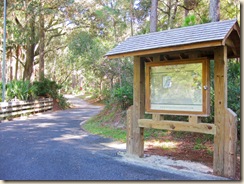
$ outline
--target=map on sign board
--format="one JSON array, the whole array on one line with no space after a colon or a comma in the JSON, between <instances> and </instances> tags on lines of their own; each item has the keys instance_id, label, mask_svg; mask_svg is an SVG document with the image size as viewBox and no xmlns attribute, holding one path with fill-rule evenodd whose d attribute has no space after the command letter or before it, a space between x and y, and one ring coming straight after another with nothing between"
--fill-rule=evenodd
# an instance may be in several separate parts
<instances>
[{"instance_id":1,"label":"map on sign board","mask_svg":"<svg viewBox=\"0 0 244 184\"><path fill-rule=\"evenodd\" d=\"M150 67L150 100L151 104L150 105L152 110L163 110L186 111L193 111L202 112L202 63L191 63L187 64L181 64Z\"/></svg>"}]
</instances>

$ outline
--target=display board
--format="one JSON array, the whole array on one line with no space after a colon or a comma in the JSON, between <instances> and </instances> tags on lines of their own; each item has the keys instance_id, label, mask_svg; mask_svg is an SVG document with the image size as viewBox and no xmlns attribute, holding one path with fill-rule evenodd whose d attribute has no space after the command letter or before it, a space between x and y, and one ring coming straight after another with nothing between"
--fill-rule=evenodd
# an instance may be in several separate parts
<instances>
[{"instance_id":1,"label":"display board","mask_svg":"<svg viewBox=\"0 0 244 184\"><path fill-rule=\"evenodd\" d=\"M166 62L154 62L146 63L146 112L157 112L165 114L190 114L209 115L209 60L205 59L197 59L195 60L174 61Z\"/></svg>"}]
</instances>

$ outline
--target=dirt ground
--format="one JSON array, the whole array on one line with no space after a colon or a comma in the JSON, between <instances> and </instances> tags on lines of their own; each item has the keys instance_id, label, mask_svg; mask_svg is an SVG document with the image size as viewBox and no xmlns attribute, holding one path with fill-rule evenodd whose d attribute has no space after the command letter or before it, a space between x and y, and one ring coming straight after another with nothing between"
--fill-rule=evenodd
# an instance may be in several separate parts
<instances>
[{"instance_id":1,"label":"dirt ground","mask_svg":"<svg viewBox=\"0 0 244 184\"><path fill-rule=\"evenodd\" d=\"M167 135L160 138L155 139L153 138L149 138L145 143L145 153L150 155L154 155L167 156L173 159L178 160L184 160L202 163L203 164L211 168L213 168L213 151L214 147L213 145L213 141L209 140L207 140L203 137L204 135L203 134L191 133L187 133L179 136L175 133L172 133L172 132ZM237 160L236 175L233 179L237 180L241 180L240 159L240 146L238 143ZM203 140L206 140L202 142L199 142Z\"/></svg>"}]
</instances>

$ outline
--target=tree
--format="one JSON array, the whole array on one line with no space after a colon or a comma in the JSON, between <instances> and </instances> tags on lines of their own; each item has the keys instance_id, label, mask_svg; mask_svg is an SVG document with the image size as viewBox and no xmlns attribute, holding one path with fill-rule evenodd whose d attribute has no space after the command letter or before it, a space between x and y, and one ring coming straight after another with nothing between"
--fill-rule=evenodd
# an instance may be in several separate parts
<instances>
[{"instance_id":1,"label":"tree","mask_svg":"<svg viewBox=\"0 0 244 184\"><path fill-rule=\"evenodd\" d=\"M26 31L26 35L27 39L26 44L26 59L24 67L24 71L23 78L25 80L30 80L33 71L35 52L35 45L37 44L36 35L36 29L35 25L36 21L36 14L34 8L34 4L30 3L28 7L24 7L26 8L26 14L27 30L21 25L19 23L17 17L16 18L16 22L21 28L21 29Z\"/></svg>"},{"instance_id":2,"label":"tree","mask_svg":"<svg viewBox=\"0 0 244 184\"><path fill-rule=\"evenodd\" d=\"M21 57L17 57L18 50L15 53L16 62L22 64L24 69L23 74L23 80L29 80L32 76L33 68L36 64L40 63L40 77L44 75L44 64L45 54L51 50L54 50L56 47L49 48L50 43L56 38L65 35L65 30L64 23L69 18L65 9L67 9L71 6L73 6L73 2L68 2L64 0L53 0L55 1L41 0L34 1L28 0L20 1L16 0L8 1L9 5L10 16L8 18L10 24L12 24L8 31L8 35L12 35L8 39L8 43L12 43L15 47L17 49L21 48L23 52L22 51L24 61L20 61Z\"/></svg>"},{"instance_id":3,"label":"tree","mask_svg":"<svg viewBox=\"0 0 244 184\"><path fill-rule=\"evenodd\" d=\"M156 32L157 30L157 19L158 21L157 17L158 19L157 15L158 1L159 0L151 0L151 6L150 21L150 32Z\"/></svg>"},{"instance_id":4,"label":"tree","mask_svg":"<svg viewBox=\"0 0 244 184\"><path fill-rule=\"evenodd\" d=\"M44 78L44 57L45 41L45 29L44 20L43 9L42 11L43 7L42 0L40 0L39 5L39 12L40 10L39 15L39 43L40 41L39 46L39 79L41 82Z\"/></svg>"},{"instance_id":5,"label":"tree","mask_svg":"<svg viewBox=\"0 0 244 184\"><path fill-rule=\"evenodd\" d=\"M209 19L213 22L219 21L220 19L220 0L210 0L209 11Z\"/></svg>"}]
</instances>

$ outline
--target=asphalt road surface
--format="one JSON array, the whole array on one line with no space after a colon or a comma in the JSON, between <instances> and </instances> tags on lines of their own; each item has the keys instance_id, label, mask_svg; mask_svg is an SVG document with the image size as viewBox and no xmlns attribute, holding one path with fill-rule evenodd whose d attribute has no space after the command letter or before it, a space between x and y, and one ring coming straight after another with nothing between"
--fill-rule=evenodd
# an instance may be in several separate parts
<instances>
[{"instance_id":1,"label":"asphalt road surface","mask_svg":"<svg viewBox=\"0 0 244 184\"><path fill-rule=\"evenodd\" d=\"M119 152L125 152L124 149L113 148L106 145L113 142L113 140L90 134L80 128L80 123L85 120L98 113L102 108L98 106L93 106L73 96L65 96L77 107L65 111L47 112L35 115L25 119L15 119L11 121L3 121L0 125L0 180L92 180L184 180L220 180L225 178L216 177L211 175L204 175L197 173L185 173L180 171L168 169L164 170L124 161L124 160Z\"/></svg>"}]
</instances>

